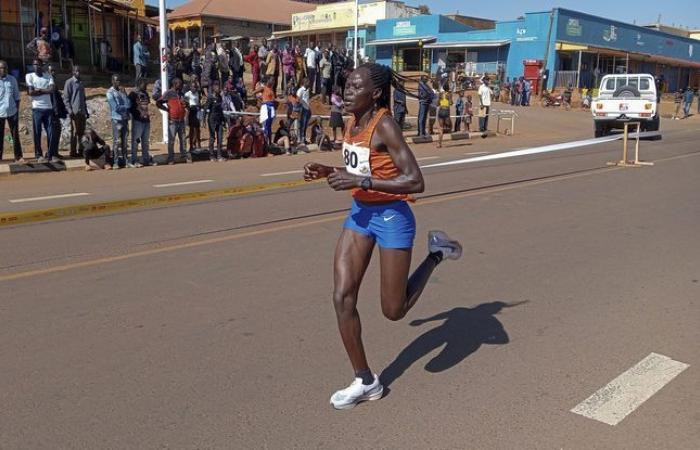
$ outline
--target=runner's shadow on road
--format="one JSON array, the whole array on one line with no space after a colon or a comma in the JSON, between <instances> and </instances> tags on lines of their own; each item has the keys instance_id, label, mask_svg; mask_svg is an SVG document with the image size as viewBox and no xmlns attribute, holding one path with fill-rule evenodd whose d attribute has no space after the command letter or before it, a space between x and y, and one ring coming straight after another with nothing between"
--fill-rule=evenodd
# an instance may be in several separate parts
<instances>
[{"instance_id":1,"label":"runner's shadow on road","mask_svg":"<svg viewBox=\"0 0 700 450\"><path fill-rule=\"evenodd\" d=\"M478 350L482 344L503 345L509 343L509 337L500 321L495 317L502 309L517 306L527 302L508 303L497 301L479 305L473 308L458 307L425 319L418 319L410 322L410 326L420 326L428 322L437 321L444 321L440 325L424 333L407 346L381 374L380 378L387 394L389 391L388 387L416 362L431 352L444 345L443 349L425 364L425 370L432 373L438 373L450 369Z\"/></svg>"}]
</instances>

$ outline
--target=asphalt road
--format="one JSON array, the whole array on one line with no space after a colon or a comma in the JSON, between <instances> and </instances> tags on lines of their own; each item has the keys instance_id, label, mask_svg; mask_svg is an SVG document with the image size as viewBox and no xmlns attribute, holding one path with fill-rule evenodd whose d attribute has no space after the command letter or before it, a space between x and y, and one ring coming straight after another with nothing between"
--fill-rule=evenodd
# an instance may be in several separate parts
<instances>
[{"instance_id":1,"label":"asphalt road","mask_svg":"<svg viewBox=\"0 0 700 450\"><path fill-rule=\"evenodd\" d=\"M15 449L297 449L446 449L695 449L700 441L699 263L700 179L700 130L669 124L663 141L642 143L644 159L655 161L654 167L631 169L609 168L605 162L620 159L620 142L571 151L425 170L427 191L414 207L418 223L416 259L426 252L426 231L441 228L463 242L464 259L440 265L418 304L403 322L390 322L382 316L378 298L378 264L373 260L361 291L360 310L369 361L389 389L384 399L338 413L327 403L332 392L352 381L352 373L340 341L330 300L333 250L349 200L346 193L333 193L322 183L197 203L1 228L0 282L0 448ZM689 366L614 426L574 413L570 410L652 353L661 354ZM590 126L557 127L548 137L534 132L451 148L438 155L448 161L478 151L498 152L528 144L589 137ZM59 174L56 183L79 180L131 177L126 171L113 174ZM194 165L181 170L202 171L203 178L215 178L213 165ZM269 172L285 172L292 163L275 158ZM625 402L624 389L605 394ZM416 150L424 158L431 150L425 145ZM144 194L139 190L114 196Z\"/></svg>"}]
</instances>

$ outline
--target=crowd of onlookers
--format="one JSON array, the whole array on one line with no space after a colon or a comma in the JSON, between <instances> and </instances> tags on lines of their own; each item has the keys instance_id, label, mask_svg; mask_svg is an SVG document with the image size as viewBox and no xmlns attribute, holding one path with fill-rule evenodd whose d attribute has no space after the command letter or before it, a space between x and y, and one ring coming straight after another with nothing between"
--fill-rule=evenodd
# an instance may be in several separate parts
<instances>
[{"instance_id":1,"label":"crowd of onlookers","mask_svg":"<svg viewBox=\"0 0 700 450\"><path fill-rule=\"evenodd\" d=\"M202 149L202 127L208 130L208 153L211 161L309 150L307 144L314 143L323 151L340 147L344 132L344 84L355 63L347 51L330 45L320 49L312 42L307 45L270 45L264 39L244 55L237 40L211 39L203 49L195 38L190 49L178 41L164 57L168 87L164 93L159 77L148 91L150 54L138 34L133 45L134 87L127 93L120 74L113 74L106 96L111 121L112 145L108 146L96 130L87 126L89 115L80 67L74 66L62 90L55 84L55 70L45 28L27 47L34 52L33 69L24 79L31 98L34 154L39 164L63 159L58 151L62 122L70 122L70 156L84 158L86 171L101 167L111 169L139 167L155 164L150 152L151 114L148 106L153 104L167 114L167 164L175 164L175 143L182 159L191 163L193 152ZM530 81L521 77L491 87L489 77L468 77L440 66L434 77L421 76L414 91L418 101L417 137L431 136L437 123L440 147L444 132L472 131L473 117L479 117L474 131L485 132L488 128L492 100L529 107L533 88ZM4 61L0 61L0 160L2 155L6 122L16 162L24 163L19 136L19 87ZM406 119L408 112L405 89L395 89L393 95L393 117L402 128L407 128ZM675 93L676 110L673 118L679 118L682 103L685 117L689 116L694 93L689 89ZM313 115L311 100L315 96L330 108L330 116ZM243 81L246 63L251 71L251 90ZM564 92L564 102L571 103L571 87ZM46 135L47 150L42 150L42 133ZM283 104L287 117L278 117ZM475 99L465 91L476 90ZM99 159L105 160L98 166L94 161Z\"/></svg>"}]
</instances>

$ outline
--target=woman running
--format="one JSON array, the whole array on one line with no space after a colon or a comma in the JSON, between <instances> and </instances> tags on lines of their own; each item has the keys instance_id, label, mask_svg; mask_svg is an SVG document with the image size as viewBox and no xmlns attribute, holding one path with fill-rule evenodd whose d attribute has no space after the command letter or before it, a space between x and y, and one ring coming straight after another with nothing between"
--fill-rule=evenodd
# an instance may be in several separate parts
<instances>
[{"instance_id":1,"label":"woman running","mask_svg":"<svg viewBox=\"0 0 700 450\"><path fill-rule=\"evenodd\" d=\"M444 259L459 259L462 251L461 245L440 231L429 231L429 253L413 274L409 277L412 250L416 227L415 220L408 203L413 200L410 194L424 192L424 182L420 169L398 126L389 113L391 88L402 89L398 75L387 67L377 64L365 64L353 71L347 80L345 95L346 111L352 115L346 128L343 149L345 167L331 167L316 163L305 164L305 179L309 181L324 178L334 190L352 190L352 206L336 248L334 263L334 288L333 301L342 340L355 373L355 379L348 387L333 394L329 402L337 409L348 409L365 400L376 400L382 397L383 388L377 375L370 370L362 343L360 319L356 307L361 281L368 265L376 242L380 253L381 302L383 314L390 320L400 320L414 306L434 269Z\"/></svg>"}]
</instances>

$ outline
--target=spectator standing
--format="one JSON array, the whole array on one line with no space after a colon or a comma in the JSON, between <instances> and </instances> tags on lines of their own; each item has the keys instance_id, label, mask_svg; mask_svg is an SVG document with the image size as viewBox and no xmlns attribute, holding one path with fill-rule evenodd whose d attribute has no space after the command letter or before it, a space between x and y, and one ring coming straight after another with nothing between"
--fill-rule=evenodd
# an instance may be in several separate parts
<instances>
[{"instance_id":1,"label":"spectator standing","mask_svg":"<svg viewBox=\"0 0 700 450\"><path fill-rule=\"evenodd\" d=\"M62 159L59 153L59 146L62 133L62 121L68 118L68 114L61 91L56 87L51 95L51 100L53 107L52 112L53 114L51 122L52 126L52 134L49 146L49 152L54 158ZM55 67L50 63L48 66L48 72L55 81L56 74Z\"/></svg>"},{"instance_id":2,"label":"spectator standing","mask_svg":"<svg viewBox=\"0 0 700 450\"><path fill-rule=\"evenodd\" d=\"M680 120L680 112L681 106L683 99L683 94L681 89L679 89L675 92L674 97L674 103L675 107L674 112L672 119L675 120Z\"/></svg>"},{"instance_id":3,"label":"spectator standing","mask_svg":"<svg viewBox=\"0 0 700 450\"><path fill-rule=\"evenodd\" d=\"M228 42L221 42L216 44L216 48L218 63L218 67L220 74L220 81L221 85L225 85L230 77L229 56ZM183 78L177 77L181 79Z\"/></svg>"},{"instance_id":4,"label":"spectator standing","mask_svg":"<svg viewBox=\"0 0 700 450\"><path fill-rule=\"evenodd\" d=\"M307 128L310 117L311 119L310 96L310 81L308 78L303 80L302 86L298 89L297 94L301 108L299 131L298 139L300 144L307 144L306 136Z\"/></svg>"},{"instance_id":5,"label":"spectator standing","mask_svg":"<svg viewBox=\"0 0 700 450\"><path fill-rule=\"evenodd\" d=\"M86 103L85 88L81 80L80 70L79 66L74 66L72 72L72 77L67 80L64 85L63 98L71 124L70 135L70 156L74 157L83 156L84 150L82 146L82 137L85 131L86 122L89 117Z\"/></svg>"},{"instance_id":6,"label":"spectator standing","mask_svg":"<svg viewBox=\"0 0 700 450\"><path fill-rule=\"evenodd\" d=\"M173 50L171 58L172 63L175 71L174 76L178 78L182 79L184 73L186 69L186 57L182 40L178 40Z\"/></svg>"},{"instance_id":7,"label":"spectator standing","mask_svg":"<svg viewBox=\"0 0 700 450\"><path fill-rule=\"evenodd\" d=\"M479 131L484 132L488 131L488 123L490 111L491 103L491 90L489 87L489 78L483 78L482 83L478 89L478 93L480 101Z\"/></svg>"},{"instance_id":8,"label":"spectator standing","mask_svg":"<svg viewBox=\"0 0 700 450\"><path fill-rule=\"evenodd\" d=\"M278 84L278 77L279 71L278 60L279 60L276 46L273 46L272 49L267 52L266 63L266 75L268 80L264 84L271 87L275 96Z\"/></svg>"},{"instance_id":9,"label":"spectator standing","mask_svg":"<svg viewBox=\"0 0 700 450\"><path fill-rule=\"evenodd\" d=\"M457 99L455 103L455 110L456 116L454 128L454 132L460 132L465 110L464 91L458 91L458 95Z\"/></svg>"},{"instance_id":10,"label":"spectator standing","mask_svg":"<svg viewBox=\"0 0 700 450\"><path fill-rule=\"evenodd\" d=\"M429 110L433 99L433 92L428 83L427 75L422 75L419 82L418 91L419 102L418 123L418 137L427 137L426 126Z\"/></svg>"},{"instance_id":11,"label":"spectator standing","mask_svg":"<svg viewBox=\"0 0 700 450\"><path fill-rule=\"evenodd\" d=\"M683 101L684 107L683 105L684 111L684 118L686 118L690 116L690 110L693 100L694 96L694 92L690 86L688 86L684 94Z\"/></svg>"},{"instance_id":12,"label":"spectator standing","mask_svg":"<svg viewBox=\"0 0 700 450\"><path fill-rule=\"evenodd\" d=\"M45 159L41 146L41 129L43 127L47 136L47 147L49 150L52 137L52 126L53 106L51 100L51 95L55 89L54 79L49 74L44 72L42 61L37 58L33 60L34 72L28 73L25 78L28 94L32 99L33 138L35 155L37 162L42 163L53 161L53 155L48 151Z\"/></svg>"},{"instance_id":13,"label":"spectator standing","mask_svg":"<svg viewBox=\"0 0 700 450\"><path fill-rule=\"evenodd\" d=\"M519 77L515 83L515 105L520 106L522 103L523 81L523 77Z\"/></svg>"},{"instance_id":14,"label":"spectator standing","mask_svg":"<svg viewBox=\"0 0 700 450\"><path fill-rule=\"evenodd\" d=\"M112 85L106 94L111 113L112 130L113 138L113 164L112 168L116 170L122 167L122 162L126 165L127 145L128 125L130 105L130 101L124 90L121 86L121 79L119 73L112 75ZM129 167L134 167L130 163Z\"/></svg>"},{"instance_id":15,"label":"spectator standing","mask_svg":"<svg viewBox=\"0 0 700 450\"><path fill-rule=\"evenodd\" d=\"M219 84L218 58L214 44L210 42L204 50L204 61L202 69L201 84L202 86L207 88L207 92L211 92L214 85Z\"/></svg>"},{"instance_id":16,"label":"spectator standing","mask_svg":"<svg viewBox=\"0 0 700 450\"><path fill-rule=\"evenodd\" d=\"M522 106L530 106L531 84L529 80L525 79L523 81L523 93Z\"/></svg>"},{"instance_id":17,"label":"spectator standing","mask_svg":"<svg viewBox=\"0 0 700 450\"><path fill-rule=\"evenodd\" d=\"M336 85L333 89L333 94L331 98L331 103L330 126L333 132L333 145L343 142L338 140L337 130L340 129L340 137L343 138L345 131L344 121L342 116L344 107L344 102L341 93L341 87Z\"/></svg>"},{"instance_id":18,"label":"spectator standing","mask_svg":"<svg viewBox=\"0 0 700 450\"><path fill-rule=\"evenodd\" d=\"M406 96L403 87L402 81L399 89L394 88L393 95L393 114L394 118L401 129L403 130L405 123L405 119L407 112Z\"/></svg>"},{"instance_id":19,"label":"spectator standing","mask_svg":"<svg viewBox=\"0 0 700 450\"><path fill-rule=\"evenodd\" d=\"M319 71L321 72L322 84L322 100L324 104L330 103L330 99L332 92L332 65L328 50L324 50L319 65Z\"/></svg>"},{"instance_id":20,"label":"spectator standing","mask_svg":"<svg viewBox=\"0 0 700 450\"><path fill-rule=\"evenodd\" d=\"M698 106L697 111L699 115L700 113L700 88L699 88L696 93L696 96L698 96Z\"/></svg>"},{"instance_id":21,"label":"spectator standing","mask_svg":"<svg viewBox=\"0 0 700 450\"><path fill-rule=\"evenodd\" d=\"M304 56L299 45L297 44L294 49L295 65L295 76L296 84L294 90L298 89L304 77L306 77L306 72L305 70L306 66Z\"/></svg>"},{"instance_id":22,"label":"spectator standing","mask_svg":"<svg viewBox=\"0 0 700 450\"><path fill-rule=\"evenodd\" d=\"M145 77L138 80L135 89L130 92L128 96L130 101L132 123L131 130L131 165L138 167L151 165L151 158L149 153L150 141L150 118L149 109L150 99L146 89L147 83ZM137 158L139 141L141 145L142 154L141 163L139 163Z\"/></svg>"},{"instance_id":23,"label":"spectator standing","mask_svg":"<svg viewBox=\"0 0 700 450\"><path fill-rule=\"evenodd\" d=\"M191 154L185 151L185 119L187 110L187 106L182 89L182 82L178 77L173 80L172 88L165 92L156 102L158 108L168 113L168 164L171 165L175 163L174 158L174 152L175 138L179 138L179 148L181 156L185 159L187 163L192 163Z\"/></svg>"},{"instance_id":24,"label":"spectator standing","mask_svg":"<svg viewBox=\"0 0 700 450\"><path fill-rule=\"evenodd\" d=\"M133 45L133 62L135 69L135 84L137 87L140 79L148 76L147 70L150 53L146 46L143 45L141 35L137 34L135 38L135 42Z\"/></svg>"},{"instance_id":25,"label":"spectator standing","mask_svg":"<svg viewBox=\"0 0 700 450\"><path fill-rule=\"evenodd\" d=\"M52 54L50 41L48 35L48 29L45 27L41 27L39 35L30 41L26 47L33 56L38 59L44 64L49 62Z\"/></svg>"},{"instance_id":26,"label":"spectator standing","mask_svg":"<svg viewBox=\"0 0 700 450\"><path fill-rule=\"evenodd\" d=\"M229 63L231 75L234 85L243 75L243 56L240 51L238 41L234 41L232 48L229 51Z\"/></svg>"},{"instance_id":27,"label":"spectator standing","mask_svg":"<svg viewBox=\"0 0 700 450\"><path fill-rule=\"evenodd\" d=\"M268 77L265 85L262 89L262 102L259 119L261 124L263 124L263 131L268 145L272 145L272 124L276 115L275 106L276 102L275 100L276 96L274 90L274 83L275 81L273 77Z\"/></svg>"},{"instance_id":28,"label":"spectator standing","mask_svg":"<svg viewBox=\"0 0 700 450\"><path fill-rule=\"evenodd\" d=\"M250 50L249 54L244 57L244 61L251 65L252 80L252 85L254 89L260 79L260 60L258 56L259 50L257 46L255 46Z\"/></svg>"},{"instance_id":29,"label":"spectator standing","mask_svg":"<svg viewBox=\"0 0 700 450\"><path fill-rule=\"evenodd\" d=\"M315 86L316 75L317 71L317 67L316 52L314 48L314 42L312 41L306 49L304 55L306 68L307 78L310 82L310 86Z\"/></svg>"},{"instance_id":30,"label":"spectator standing","mask_svg":"<svg viewBox=\"0 0 700 450\"><path fill-rule=\"evenodd\" d=\"M109 56L112 52L112 48L110 43L104 35L100 42L100 67L103 72L108 70Z\"/></svg>"},{"instance_id":31,"label":"spectator standing","mask_svg":"<svg viewBox=\"0 0 700 450\"><path fill-rule=\"evenodd\" d=\"M4 60L0 60L0 160L2 160L5 138L5 122L8 125L13 146L14 156L14 161L18 163L25 163L21 147L18 122L19 114L20 94L17 81L13 76L8 74L8 65Z\"/></svg>"},{"instance_id":32,"label":"spectator standing","mask_svg":"<svg viewBox=\"0 0 700 450\"><path fill-rule=\"evenodd\" d=\"M189 131L188 135L189 139L189 151L191 152L196 148L201 148L201 116L202 112L201 108L202 94L199 84L195 79L190 84L190 89L185 94L185 98L188 103L188 112L187 119Z\"/></svg>"},{"instance_id":33,"label":"spectator standing","mask_svg":"<svg viewBox=\"0 0 700 450\"><path fill-rule=\"evenodd\" d=\"M269 51L268 44L266 39L262 39L261 45L259 47L257 51L258 55L258 58L260 62L260 71L259 78L261 78L267 74L267 59Z\"/></svg>"},{"instance_id":34,"label":"spectator standing","mask_svg":"<svg viewBox=\"0 0 700 450\"><path fill-rule=\"evenodd\" d=\"M201 51L199 46L199 42L196 38L193 42L193 46L191 55L191 71L194 79L201 83L202 67L202 56Z\"/></svg>"},{"instance_id":35,"label":"spectator standing","mask_svg":"<svg viewBox=\"0 0 700 450\"><path fill-rule=\"evenodd\" d=\"M295 67L294 69L295 62L295 58L291 47L288 43L282 54L283 78L283 92L287 92L290 86L295 86Z\"/></svg>"},{"instance_id":36,"label":"spectator standing","mask_svg":"<svg viewBox=\"0 0 700 450\"><path fill-rule=\"evenodd\" d=\"M438 114L439 138L437 146L439 148L443 147L442 146L443 137L445 128L449 128L449 122L450 118L451 106L450 93L447 91L442 91L439 96L438 107L437 116Z\"/></svg>"},{"instance_id":37,"label":"spectator standing","mask_svg":"<svg viewBox=\"0 0 700 450\"><path fill-rule=\"evenodd\" d=\"M466 131L469 132L471 131L471 126L473 115L473 105L472 98L471 94L466 96L465 105L465 117Z\"/></svg>"},{"instance_id":38,"label":"spectator standing","mask_svg":"<svg viewBox=\"0 0 700 450\"><path fill-rule=\"evenodd\" d=\"M205 108L205 112L208 120L209 136L209 152L211 161L223 161L222 150L223 128L224 124L223 101L220 87L215 84L213 90L207 98L207 102Z\"/></svg>"}]
</instances>

